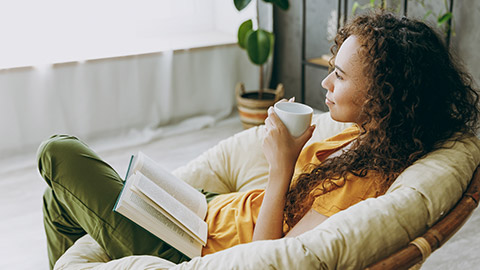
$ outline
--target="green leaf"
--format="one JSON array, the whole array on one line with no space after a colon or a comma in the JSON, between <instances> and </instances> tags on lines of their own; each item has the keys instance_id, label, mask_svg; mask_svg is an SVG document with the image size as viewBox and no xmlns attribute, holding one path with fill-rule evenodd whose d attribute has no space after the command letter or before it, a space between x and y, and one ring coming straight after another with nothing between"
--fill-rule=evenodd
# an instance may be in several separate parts
<instances>
[{"instance_id":1,"label":"green leaf","mask_svg":"<svg viewBox=\"0 0 480 270\"><path fill-rule=\"evenodd\" d=\"M356 13L356 11L360 5L359 4L356 0L353 4L352 9L352 14L355 15Z\"/></svg>"},{"instance_id":2,"label":"green leaf","mask_svg":"<svg viewBox=\"0 0 480 270\"><path fill-rule=\"evenodd\" d=\"M387 6L387 4L386 0L381 0L380 7L381 9L386 10Z\"/></svg>"},{"instance_id":3,"label":"green leaf","mask_svg":"<svg viewBox=\"0 0 480 270\"><path fill-rule=\"evenodd\" d=\"M371 8L375 8L375 1L377 0L370 0L370 6Z\"/></svg>"},{"instance_id":4,"label":"green leaf","mask_svg":"<svg viewBox=\"0 0 480 270\"><path fill-rule=\"evenodd\" d=\"M239 28L238 31L237 38L238 36L238 43L241 48L245 49L246 47L246 37L248 32L251 31L252 31L253 25L252 21L251 19L242 23Z\"/></svg>"},{"instance_id":5,"label":"green leaf","mask_svg":"<svg viewBox=\"0 0 480 270\"><path fill-rule=\"evenodd\" d=\"M258 29L249 33L246 38L247 39L246 48L249 58L251 62L257 65L263 65L267 60L272 50L272 34L262 29Z\"/></svg>"},{"instance_id":6,"label":"green leaf","mask_svg":"<svg viewBox=\"0 0 480 270\"><path fill-rule=\"evenodd\" d=\"M270 2L276 5L283 10L287 10L289 7L289 0L263 0L266 2Z\"/></svg>"},{"instance_id":7,"label":"green leaf","mask_svg":"<svg viewBox=\"0 0 480 270\"><path fill-rule=\"evenodd\" d=\"M273 33L269 32L266 33L269 35L270 43L270 51L269 56L273 54L275 39L275 37ZM267 58L268 60L268 57Z\"/></svg>"},{"instance_id":8,"label":"green leaf","mask_svg":"<svg viewBox=\"0 0 480 270\"><path fill-rule=\"evenodd\" d=\"M452 13L450 12L448 12L440 16L437 20L437 25L440 26L448 21L448 20L452 18Z\"/></svg>"},{"instance_id":9,"label":"green leaf","mask_svg":"<svg viewBox=\"0 0 480 270\"><path fill-rule=\"evenodd\" d=\"M233 0L234 2L234 4L237 10L240 11L246 7L251 1L252 0Z\"/></svg>"},{"instance_id":10,"label":"green leaf","mask_svg":"<svg viewBox=\"0 0 480 270\"><path fill-rule=\"evenodd\" d=\"M423 20L426 20L432 13L431 9L430 11L429 9L423 17Z\"/></svg>"}]
</instances>

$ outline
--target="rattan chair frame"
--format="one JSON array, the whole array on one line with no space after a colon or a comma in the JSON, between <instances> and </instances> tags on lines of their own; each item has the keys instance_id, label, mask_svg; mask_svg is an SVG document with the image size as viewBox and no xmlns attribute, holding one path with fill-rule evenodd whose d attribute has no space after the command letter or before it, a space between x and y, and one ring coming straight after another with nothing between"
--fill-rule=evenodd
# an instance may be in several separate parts
<instances>
[{"instance_id":1,"label":"rattan chair frame","mask_svg":"<svg viewBox=\"0 0 480 270\"><path fill-rule=\"evenodd\" d=\"M422 250L412 241L405 247L395 253L380 261L373 264L366 268L370 270L389 269L408 269L422 263L430 253L439 248L459 230L468 219L479 203L480 193L480 164L475 171L466 191L453 209L420 237L422 242L428 242L430 249L429 251Z\"/></svg>"}]
</instances>

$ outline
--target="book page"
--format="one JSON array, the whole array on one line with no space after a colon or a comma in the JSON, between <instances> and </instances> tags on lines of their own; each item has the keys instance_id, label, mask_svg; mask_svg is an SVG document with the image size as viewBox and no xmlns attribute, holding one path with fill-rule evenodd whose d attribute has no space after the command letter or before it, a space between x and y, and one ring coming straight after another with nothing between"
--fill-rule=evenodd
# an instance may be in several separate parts
<instances>
[{"instance_id":1,"label":"book page","mask_svg":"<svg viewBox=\"0 0 480 270\"><path fill-rule=\"evenodd\" d=\"M187 207L203 220L205 218L207 210L207 205L205 197L203 194L182 180L177 178L167 170L141 152L139 152L133 170L139 171L148 178L164 189L168 193Z\"/></svg>"},{"instance_id":2,"label":"book page","mask_svg":"<svg viewBox=\"0 0 480 270\"><path fill-rule=\"evenodd\" d=\"M152 204L154 204L160 208L157 209L179 226L183 227L187 230L204 245L206 244L208 230L206 222L201 219L193 212L162 189L139 172L134 175L132 190L135 191L134 187L140 192L150 199Z\"/></svg>"},{"instance_id":3,"label":"book page","mask_svg":"<svg viewBox=\"0 0 480 270\"><path fill-rule=\"evenodd\" d=\"M131 190L131 181L127 181L114 208L114 211L119 213L136 223L157 237L191 258L198 256L201 256L202 244L193 237L188 234L181 228L166 217L154 207L146 202L143 198Z\"/></svg>"}]
</instances>

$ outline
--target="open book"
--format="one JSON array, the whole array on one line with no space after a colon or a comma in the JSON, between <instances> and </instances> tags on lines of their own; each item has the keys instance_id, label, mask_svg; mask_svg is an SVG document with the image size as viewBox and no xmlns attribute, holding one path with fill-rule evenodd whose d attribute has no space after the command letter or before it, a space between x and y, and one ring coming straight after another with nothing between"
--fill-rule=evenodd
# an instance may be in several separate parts
<instances>
[{"instance_id":1,"label":"open book","mask_svg":"<svg viewBox=\"0 0 480 270\"><path fill-rule=\"evenodd\" d=\"M126 181L113 210L128 218L184 254L191 258L201 255L202 246L206 244L208 227L204 220L207 210L207 204L205 196L200 192L183 181L179 179L141 152L132 157L127 173Z\"/></svg>"}]
</instances>

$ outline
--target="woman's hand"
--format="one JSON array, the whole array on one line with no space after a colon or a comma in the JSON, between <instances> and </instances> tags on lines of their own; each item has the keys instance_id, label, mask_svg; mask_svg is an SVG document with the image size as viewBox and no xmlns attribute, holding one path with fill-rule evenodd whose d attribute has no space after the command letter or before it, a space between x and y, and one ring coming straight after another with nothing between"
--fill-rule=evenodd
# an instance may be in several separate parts
<instances>
[{"instance_id":1,"label":"woman's hand","mask_svg":"<svg viewBox=\"0 0 480 270\"><path fill-rule=\"evenodd\" d=\"M311 137L315 128L315 125L310 126L302 135L296 138L291 135L288 130L279 118L274 111L273 107L268 108L268 116L265 122L266 134L263 143L263 151L270 166L270 170L292 170L292 174L297 159L303 147ZM286 102L286 100L282 100L281 102Z\"/></svg>"}]
</instances>

